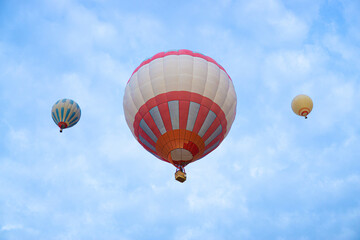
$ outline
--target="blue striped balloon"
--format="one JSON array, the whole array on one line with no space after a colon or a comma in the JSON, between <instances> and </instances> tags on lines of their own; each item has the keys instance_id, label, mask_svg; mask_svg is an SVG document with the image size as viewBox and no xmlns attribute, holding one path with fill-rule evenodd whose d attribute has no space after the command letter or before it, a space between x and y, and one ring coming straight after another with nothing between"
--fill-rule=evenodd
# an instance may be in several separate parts
<instances>
[{"instance_id":1,"label":"blue striped balloon","mask_svg":"<svg viewBox=\"0 0 360 240\"><path fill-rule=\"evenodd\" d=\"M78 104L74 101L70 99L60 99L53 105L51 114L54 121L59 127L61 133L63 129L68 128L73 126L79 121L81 114L81 110Z\"/></svg>"}]
</instances>

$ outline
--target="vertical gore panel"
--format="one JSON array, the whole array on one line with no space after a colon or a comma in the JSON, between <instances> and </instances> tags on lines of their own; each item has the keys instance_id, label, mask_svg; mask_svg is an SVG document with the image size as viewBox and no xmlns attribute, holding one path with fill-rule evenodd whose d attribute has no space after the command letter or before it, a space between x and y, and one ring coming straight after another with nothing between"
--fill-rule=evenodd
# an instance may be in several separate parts
<instances>
[{"instance_id":1,"label":"vertical gore panel","mask_svg":"<svg viewBox=\"0 0 360 240\"><path fill-rule=\"evenodd\" d=\"M168 104L171 120L173 130L178 129L179 129L179 101L169 101Z\"/></svg>"},{"instance_id":2,"label":"vertical gore panel","mask_svg":"<svg viewBox=\"0 0 360 240\"><path fill-rule=\"evenodd\" d=\"M78 117L75 117L70 123L69 121L68 127L70 127L74 125L77 121L78 119Z\"/></svg>"},{"instance_id":3,"label":"vertical gore panel","mask_svg":"<svg viewBox=\"0 0 360 240\"><path fill-rule=\"evenodd\" d=\"M215 149L220 143L220 141L218 141L210 147L206 150L205 149L204 155Z\"/></svg>"},{"instance_id":4,"label":"vertical gore panel","mask_svg":"<svg viewBox=\"0 0 360 240\"><path fill-rule=\"evenodd\" d=\"M206 83L208 69L208 62L204 59L196 57L193 57L194 61L193 76L191 92L193 92L203 95Z\"/></svg>"},{"instance_id":5,"label":"vertical gore panel","mask_svg":"<svg viewBox=\"0 0 360 240\"><path fill-rule=\"evenodd\" d=\"M214 112L210 111L209 111L207 116L200 130L199 131L198 135L202 137L203 137L203 136L209 128L215 119L216 118L216 114Z\"/></svg>"},{"instance_id":6,"label":"vertical gore panel","mask_svg":"<svg viewBox=\"0 0 360 240\"><path fill-rule=\"evenodd\" d=\"M213 100L218 106L222 107L226 98L228 92L230 81L227 75L221 69L220 73L220 77L217 92Z\"/></svg>"},{"instance_id":7,"label":"vertical gore panel","mask_svg":"<svg viewBox=\"0 0 360 240\"><path fill-rule=\"evenodd\" d=\"M186 91L190 92L192 87L193 73L193 65L194 59L193 61L193 56L185 55L179 55L178 60L179 58L179 89L177 90L182 91Z\"/></svg>"},{"instance_id":8,"label":"vertical gore panel","mask_svg":"<svg viewBox=\"0 0 360 240\"><path fill-rule=\"evenodd\" d=\"M64 121L66 122L70 112L70 109L67 109Z\"/></svg>"},{"instance_id":9,"label":"vertical gore panel","mask_svg":"<svg viewBox=\"0 0 360 240\"><path fill-rule=\"evenodd\" d=\"M157 106L153 108L150 111L150 113L161 134L164 134L166 131L164 124L159 111L159 110Z\"/></svg>"},{"instance_id":10,"label":"vertical gore panel","mask_svg":"<svg viewBox=\"0 0 360 240\"><path fill-rule=\"evenodd\" d=\"M145 103L141 93L140 90L138 83L138 75L137 73L132 76L132 80L129 83L129 88L131 97L137 109L141 109L139 108Z\"/></svg>"},{"instance_id":11,"label":"vertical gore panel","mask_svg":"<svg viewBox=\"0 0 360 240\"><path fill-rule=\"evenodd\" d=\"M149 74L149 65L144 65L143 67L138 70L138 85L141 93L143 97L145 102L146 102L154 96L153 89L151 84L151 80Z\"/></svg>"},{"instance_id":12,"label":"vertical gore panel","mask_svg":"<svg viewBox=\"0 0 360 240\"><path fill-rule=\"evenodd\" d=\"M187 121L189 112L189 108L190 102L188 101L179 101L179 128L182 129L186 129Z\"/></svg>"},{"instance_id":13,"label":"vertical gore panel","mask_svg":"<svg viewBox=\"0 0 360 240\"><path fill-rule=\"evenodd\" d=\"M220 69L217 65L213 63L209 63L208 66L208 71L205 89L203 95L208 98L210 99L214 99L215 96L218 88L220 75Z\"/></svg>"},{"instance_id":14,"label":"vertical gore panel","mask_svg":"<svg viewBox=\"0 0 360 240\"><path fill-rule=\"evenodd\" d=\"M158 139L161 135L162 135L159 130L150 113L151 112L147 112L143 117L143 119L148 126Z\"/></svg>"},{"instance_id":15,"label":"vertical gore panel","mask_svg":"<svg viewBox=\"0 0 360 240\"><path fill-rule=\"evenodd\" d=\"M140 126L145 133L156 143L157 139L157 137L155 135L149 127L144 120L143 118L140 122Z\"/></svg>"},{"instance_id":16,"label":"vertical gore panel","mask_svg":"<svg viewBox=\"0 0 360 240\"><path fill-rule=\"evenodd\" d=\"M61 107L61 115L60 113L61 117L61 120L64 121L64 111L65 111L64 107Z\"/></svg>"},{"instance_id":17,"label":"vertical gore panel","mask_svg":"<svg viewBox=\"0 0 360 240\"><path fill-rule=\"evenodd\" d=\"M56 123L57 125L59 123L58 119L56 117L54 112L52 112L52 117L53 119Z\"/></svg>"},{"instance_id":18,"label":"vertical gore panel","mask_svg":"<svg viewBox=\"0 0 360 240\"><path fill-rule=\"evenodd\" d=\"M193 132L198 133L204 122L204 121L208 114L209 110L210 109L204 106L205 105L200 105L200 108L198 113L197 118L195 122L194 129L193 127Z\"/></svg>"},{"instance_id":19,"label":"vertical gore panel","mask_svg":"<svg viewBox=\"0 0 360 240\"><path fill-rule=\"evenodd\" d=\"M170 55L163 58L163 67L165 83L166 88L167 92L173 91L177 91L178 89L179 76L178 61L178 56L176 55Z\"/></svg>"},{"instance_id":20,"label":"vertical gore panel","mask_svg":"<svg viewBox=\"0 0 360 240\"><path fill-rule=\"evenodd\" d=\"M167 102L164 103L160 104L159 103L158 107L161 117L165 127L166 131L168 131L172 130L172 128L171 119Z\"/></svg>"},{"instance_id":21,"label":"vertical gore panel","mask_svg":"<svg viewBox=\"0 0 360 240\"><path fill-rule=\"evenodd\" d=\"M153 146L140 135L139 134L139 139L141 143L142 143L155 152L156 152L156 150L154 146Z\"/></svg>"},{"instance_id":22,"label":"vertical gore panel","mask_svg":"<svg viewBox=\"0 0 360 240\"><path fill-rule=\"evenodd\" d=\"M200 108L200 104L194 102L190 102L188 118L187 123L186 130L192 131L196 120L197 118L198 112Z\"/></svg>"},{"instance_id":23,"label":"vertical gore panel","mask_svg":"<svg viewBox=\"0 0 360 240\"><path fill-rule=\"evenodd\" d=\"M166 92L164 76L163 67L163 58L159 58L154 60L149 63L149 74L152 88L155 96Z\"/></svg>"},{"instance_id":24,"label":"vertical gore panel","mask_svg":"<svg viewBox=\"0 0 360 240\"><path fill-rule=\"evenodd\" d=\"M218 136L222 131L222 127L220 124L219 126L214 132L205 142L205 146L206 146Z\"/></svg>"}]
</instances>

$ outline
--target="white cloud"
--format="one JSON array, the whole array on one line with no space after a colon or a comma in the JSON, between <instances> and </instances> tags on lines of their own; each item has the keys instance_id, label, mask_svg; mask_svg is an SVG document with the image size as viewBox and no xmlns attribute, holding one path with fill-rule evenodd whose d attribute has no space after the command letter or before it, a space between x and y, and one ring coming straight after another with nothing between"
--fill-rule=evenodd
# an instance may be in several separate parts
<instances>
[{"instance_id":1,"label":"white cloud","mask_svg":"<svg viewBox=\"0 0 360 240\"><path fill-rule=\"evenodd\" d=\"M325 47L327 48L329 52L340 55L339 56L339 57L346 61L352 62L353 64L358 62L359 54L358 55L359 50L359 46L354 45L349 43L347 39L342 37L338 34L329 34L325 36L324 37L323 42Z\"/></svg>"},{"instance_id":2,"label":"white cloud","mask_svg":"<svg viewBox=\"0 0 360 240\"><path fill-rule=\"evenodd\" d=\"M284 6L281 1L273 0L269 0L265 1L250 1L239 2L236 8L236 21L240 29L244 29L251 37L253 39L265 46L273 45L274 46L279 46L279 44L294 43L300 43L306 39L308 31L308 24L300 18L292 11Z\"/></svg>"},{"instance_id":3,"label":"white cloud","mask_svg":"<svg viewBox=\"0 0 360 240\"><path fill-rule=\"evenodd\" d=\"M30 146L31 140L30 142L29 135L29 131L26 129L21 129L17 130L11 129L9 133L9 139L11 143L8 145L12 146L16 146L17 150L21 150L28 149Z\"/></svg>"},{"instance_id":4,"label":"white cloud","mask_svg":"<svg viewBox=\"0 0 360 240\"><path fill-rule=\"evenodd\" d=\"M3 225L1 228L1 231L5 231L18 230L23 229L23 226L19 224L5 224L7 225Z\"/></svg>"}]
</instances>

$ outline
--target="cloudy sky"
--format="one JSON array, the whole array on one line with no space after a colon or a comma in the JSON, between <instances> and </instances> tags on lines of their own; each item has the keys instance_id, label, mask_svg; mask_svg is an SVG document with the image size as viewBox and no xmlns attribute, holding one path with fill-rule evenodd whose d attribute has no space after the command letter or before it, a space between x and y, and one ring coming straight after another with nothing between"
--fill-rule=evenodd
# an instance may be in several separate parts
<instances>
[{"instance_id":1,"label":"cloudy sky","mask_svg":"<svg viewBox=\"0 0 360 240\"><path fill-rule=\"evenodd\" d=\"M295 0L291 1L271 0L215 0L177 1L55 0L13 1L1 0L0 8L0 239L95 239L123 240L142 239L261 239L347 239L360 239L360 2L349 0ZM145 59L159 52L174 49L189 49L210 56L225 68L233 81L238 96L237 115L229 135L213 153L187 167L188 180L182 184L174 180L174 167L153 157L136 142L126 124L122 104L125 85L134 69ZM70 98L78 102L82 110L81 120L77 125L60 134L50 115L52 106L59 98ZM314 102L314 108L307 121L295 115L290 106L292 98L301 92L311 96Z\"/></svg>"}]
</instances>

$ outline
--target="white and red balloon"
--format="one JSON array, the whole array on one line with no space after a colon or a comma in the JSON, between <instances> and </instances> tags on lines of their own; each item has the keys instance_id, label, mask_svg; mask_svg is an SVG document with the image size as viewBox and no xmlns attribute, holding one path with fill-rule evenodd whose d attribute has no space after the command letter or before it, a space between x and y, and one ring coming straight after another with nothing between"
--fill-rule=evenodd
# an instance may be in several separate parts
<instances>
[{"instance_id":1,"label":"white and red balloon","mask_svg":"<svg viewBox=\"0 0 360 240\"><path fill-rule=\"evenodd\" d=\"M187 50L179 50L159 53L141 63L133 73L126 86L123 103L126 121L131 131L140 144L148 151L160 159L180 168L205 156L218 147L228 133L235 118L237 99L232 81L224 68L211 58L204 55Z\"/></svg>"}]
</instances>

